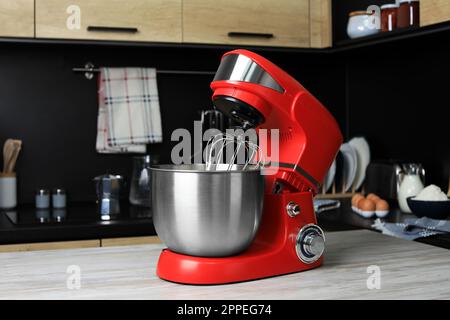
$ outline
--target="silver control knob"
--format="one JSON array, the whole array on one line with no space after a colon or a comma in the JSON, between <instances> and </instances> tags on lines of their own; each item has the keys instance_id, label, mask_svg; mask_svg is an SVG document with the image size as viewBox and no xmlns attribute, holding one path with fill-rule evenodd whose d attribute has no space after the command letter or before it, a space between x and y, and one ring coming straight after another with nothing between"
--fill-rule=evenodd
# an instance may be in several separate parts
<instances>
[{"instance_id":1,"label":"silver control knob","mask_svg":"<svg viewBox=\"0 0 450 320\"><path fill-rule=\"evenodd\" d=\"M299 232L297 236L296 243L296 249L297 255L302 262L308 263L312 263L318 260L322 255L324 251L325 247L325 239L324 234L321 228L314 224L308 224L302 228Z\"/></svg>"},{"instance_id":2,"label":"silver control knob","mask_svg":"<svg viewBox=\"0 0 450 320\"><path fill-rule=\"evenodd\" d=\"M301 211L300 206L296 203L292 201L288 203L286 207L287 212L290 217L294 217L298 215Z\"/></svg>"},{"instance_id":3,"label":"silver control knob","mask_svg":"<svg viewBox=\"0 0 450 320\"><path fill-rule=\"evenodd\" d=\"M319 256L323 253L324 249L325 242L322 236L317 234L309 234L304 238L303 243L303 247L306 252L314 256Z\"/></svg>"}]
</instances>

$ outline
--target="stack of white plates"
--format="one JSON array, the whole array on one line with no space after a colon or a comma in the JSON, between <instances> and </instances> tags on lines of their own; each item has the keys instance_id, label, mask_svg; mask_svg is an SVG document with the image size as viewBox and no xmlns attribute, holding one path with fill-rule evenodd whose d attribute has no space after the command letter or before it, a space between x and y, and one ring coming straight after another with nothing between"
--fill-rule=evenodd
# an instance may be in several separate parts
<instances>
[{"instance_id":1,"label":"stack of white plates","mask_svg":"<svg viewBox=\"0 0 450 320\"><path fill-rule=\"evenodd\" d=\"M348 192L353 188L357 191L362 185L365 178L366 169L370 161L370 148L365 138L361 137L355 137L348 142L343 144L340 148L338 158L342 159L342 161L334 161L331 166L323 182L325 192L328 192L337 176L339 177L336 188L337 192Z\"/></svg>"},{"instance_id":2,"label":"stack of white plates","mask_svg":"<svg viewBox=\"0 0 450 320\"><path fill-rule=\"evenodd\" d=\"M365 178L367 166L369 165L371 156L370 153L370 148L366 140L362 137L355 137L349 141L349 145L356 151L357 159L357 167L356 172L355 179L353 183L355 190L359 189L363 183Z\"/></svg>"}]
</instances>

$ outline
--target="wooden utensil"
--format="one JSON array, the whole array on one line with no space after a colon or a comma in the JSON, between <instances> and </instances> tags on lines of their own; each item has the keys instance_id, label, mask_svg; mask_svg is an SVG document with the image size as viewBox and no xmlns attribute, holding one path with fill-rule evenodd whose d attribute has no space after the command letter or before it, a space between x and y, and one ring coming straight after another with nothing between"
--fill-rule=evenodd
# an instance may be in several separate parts
<instances>
[{"instance_id":1,"label":"wooden utensil","mask_svg":"<svg viewBox=\"0 0 450 320\"><path fill-rule=\"evenodd\" d=\"M11 139L7 139L4 144L3 149L3 172L7 173L6 172L9 160L11 156L13 140Z\"/></svg>"},{"instance_id":2,"label":"wooden utensil","mask_svg":"<svg viewBox=\"0 0 450 320\"><path fill-rule=\"evenodd\" d=\"M14 172L15 167L18 156L21 150L22 141L20 140L14 140L13 143L12 151L11 156L8 162L8 164L6 170L8 173Z\"/></svg>"},{"instance_id":3,"label":"wooden utensil","mask_svg":"<svg viewBox=\"0 0 450 320\"><path fill-rule=\"evenodd\" d=\"M21 149L22 142L21 140L7 139L5 142L3 150L3 172L6 173L10 173L14 171L15 165L19 154Z\"/></svg>"}]
</instances>

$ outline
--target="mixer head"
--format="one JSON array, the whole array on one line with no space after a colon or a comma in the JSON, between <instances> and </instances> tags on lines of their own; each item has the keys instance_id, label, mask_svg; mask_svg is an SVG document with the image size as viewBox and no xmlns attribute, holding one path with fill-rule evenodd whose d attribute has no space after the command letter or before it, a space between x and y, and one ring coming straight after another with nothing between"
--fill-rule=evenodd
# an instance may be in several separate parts
<instances>
[{"instance_id":1,"label":"mixer head","mask_svg":"<svg viewBox=\"0 0 450 320\"><path fill-rule=\"evenodd\" d=\"M273 89L281 93L285 91L263 68L250 58L242 54L229 54L224 56L213 81L235 81L251 83ZM242 100L226 95L216 95L213 100L215 107L231 118L238 122L244 127L255 127L261 124L265 121L264 116L257 108Z\"/></svg>"},{"instance_id":2,"label":"mixer head","mask_svg":"<svg viewBox=\"0 0 450 320\"><path fill-rule=\"evenodd\" d=\"M324 178L339 149L342 142L342 136L335 120L328 110L299 83L284 71L266 59L252 52L245 50L235 50L224 54L211 86L214 92L212 98L214 106L226 115L238 122L245 129L249 128L266 129L279 129L279 162L270 164L279 168L278 172L275 177L269 178L269 184L287 186L286 190L293 191L310 191L317 193Z\"/></svg>"}]
</instances>

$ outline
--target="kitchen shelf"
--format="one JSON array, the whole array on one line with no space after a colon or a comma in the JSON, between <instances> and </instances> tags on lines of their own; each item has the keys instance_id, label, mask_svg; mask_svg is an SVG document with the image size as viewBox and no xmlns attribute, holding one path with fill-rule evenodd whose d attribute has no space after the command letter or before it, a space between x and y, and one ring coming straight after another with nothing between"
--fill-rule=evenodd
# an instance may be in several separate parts
<instances>
[{"instance_id":1,"label":"kitchen shelf","mask_svg":"<svg viewBox=\"0 0 450 320\"><path fill-rule=\"evenodd\" d=\"M414 28L402 30L396 30L391 32L381 33L361 38L355 39L342 40L335 43L333 47L325 48L299 48L277 47L253 46L220 45L210 44L182 43L167 43L145 42L113 41L83 40L55 39L17 38L0 38L0 44L24 44L47 45L69 45L92 46L131 47L175 49L190 49L221 50L226 51L234 49L237 47L262 52L282 52L304 54L329 54L343 52L349 52L360 48L371 47L387 43L395 43L402 40L427 37L431 35L442 36L447 42L450 31L450 21L440 23L418 28Z\"/></svg>"},{"instance_id":2,"label":"kitchen shelf","mask_svg":"<svg viewBox=\"0 0 450 320\"><path fill-rule=\"evenodd\" d=\"M365 37L354 39L342 40L335 43L333 47L329 49L332 52L339 52L350 51L361 48L374 46L388 43L392 43L408 39L421 38L432 35L442 36L446 39L443 41L448 41L448 36L450 32L450 21L423 27L396 30L391 32L380 33Z\"/></svg>"},{"instance_id":3,"label":"kitchen shelf","mask_svg":"<svg viewBox=\"0 0 450 320\"><path fill-rule=\"evenodd\" d=\"M339 209L325 211L317 214L318 224L327 231L340 231L354 229L365 229L378 232L372 226L376 218L365 218L353 212L351 208L351 199L341 199L341 205ZM450 234L446 233L417 239L414 241L448 249L450 249ZM408 218L418 218L412 214L403 213L398 209L391 209L390 214L383 219L384 222L395 223L401 223Z\"/></svg>"},{"instance_id":4,"label":"kitchen shelf","mask_svg":"<svg viewBox=\"0 0 450 320\"><path fill-rule=\"evenodd\" d=\"M44 223L40 223L37 217L42 217L42 212L40 213L35 209L34 205L28 204L20 206L14 210L6 211L0 210L0 245L7 244L55 241L71 241L122 237L151 236L156 235L151 216L152 216L151 210L143 209L125 204L121 205L121 213L110 220L104 221L101 220L95 203L87 202L75 202L69 204L66 210L66 218L61 222L50 219ZM47 210L47 218L53 216L52 210Z\"/></svg>"}]
</instances>

